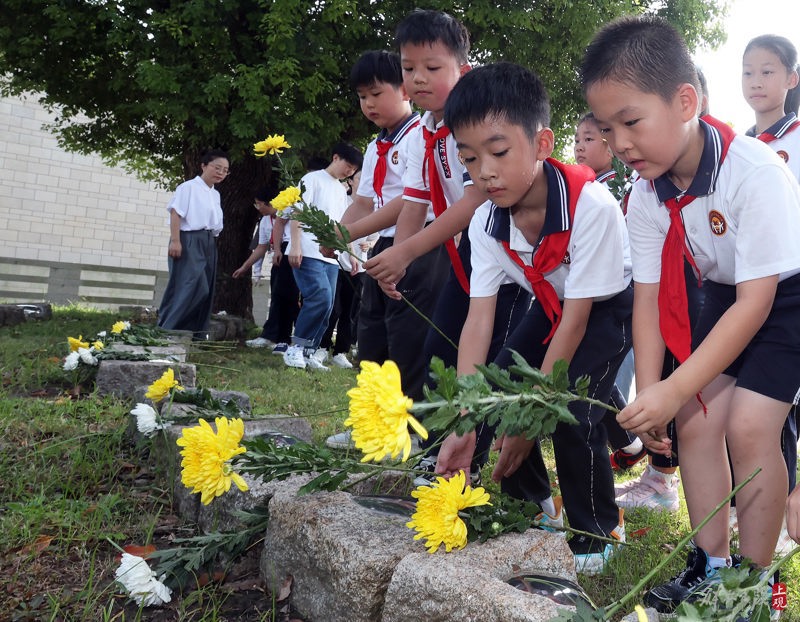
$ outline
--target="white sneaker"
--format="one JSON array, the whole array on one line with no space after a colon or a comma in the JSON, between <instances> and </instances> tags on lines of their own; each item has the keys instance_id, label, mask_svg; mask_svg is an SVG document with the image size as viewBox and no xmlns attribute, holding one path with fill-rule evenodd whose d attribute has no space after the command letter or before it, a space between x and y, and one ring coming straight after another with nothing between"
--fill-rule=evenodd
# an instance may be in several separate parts
<instances>
[{"instance_id":1,"label":"white sneaker","mask_svg":"<svg viewBox=\"0 0 800 622\"><path fill-rule=\"evenodd\" d=\"M254 339L248 340L245 343L246 347L255 348L274 347L275 346L274 342L262 337L259 337Z\"/></svg>"},{"instance_id":2,"label":"white sneaker","mask_svg":"<svg viewBox=\"0 0 800 622\"><path fill-rule=\"evenodd\" d=\"M332 363L337 366L341 368L350 369L353 367L352 363L349 361L344 353L339 353L332 358Z\"/></svg>"},{"instance_id":3,"label":"white sneaker","mask_svg":"<svg viewBox=\"0 0 800 622\"><path fill-rule=\"evenodd\" d=\"M313 353L310 358L316 359L320 364L324 364L328 357L328 351L323 348L317 348Z\"/></svg>"},{"instance_id":4,"label":"white sneaker","mask_svg":"<svg viewBox=\"0 0 800 622\"><path fill-rule=\"evenodd\" d=\"M327 447L337 449L349 449L354 447L354 443L352 439L352 430L346 430L346 431L335 434L328 437L325 442Z\"/></svg>"},{"instance_id":5,"label":"white sneaker","mask_svg":"<svg viewBox=\"0 0 800 622\"><path fill-rule=\"evenodd\" d=\"M553 496L553 502L556 510L555 515L551 515L544 511L542 511L534 517L534 526L546 531L554 532L566 538L566 532L562 530L564 526L563 505L563 498L560 496Z\"/></svg>"},{"instance_id":6,"label":"white sneaker","mask_svg":"<svg viewBox=\"0 0 800 622\"><path fill-rule=\"evenodd\" d=\"M622 508L630 508L645 507L656 510L673 512L677 512L679 508L679 499L678 492L679 480L677 476L673 475L668 483L652 466L648 465L636 484L629 487L620 495L616 499L617 505Z\"/></svg>"},{"instance_id":7,"label":"white sneaker","mask_svg":"<svg viewBox=\"0 0 800 622\"><path fill-rule=\"evenodd\" d=\"M316 356L316 352L311 356L305 356L306 369L309 369L319 371L329 371L329 368L322 363Z\"/></svg>"},{"instance_id":8,"label":"white sneaker","mask_svg":"<svg viewBox=\"0 0 800 622\"><path fill-rule=\"evenodd\" d=\"M307 364L303 351L303 346L291 345L283 355L284 362L287 366L296 368L305 369Z\"/></svg>"}]
</instances>

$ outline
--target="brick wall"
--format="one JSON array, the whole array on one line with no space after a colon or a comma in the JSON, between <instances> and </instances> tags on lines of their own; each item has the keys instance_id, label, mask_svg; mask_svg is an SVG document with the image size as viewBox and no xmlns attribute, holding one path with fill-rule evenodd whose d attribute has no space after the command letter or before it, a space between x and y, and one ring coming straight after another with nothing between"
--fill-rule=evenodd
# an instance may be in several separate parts
<instances>
[{"instance_id":1,"label":"brick wall","mask_svg":"<svg viewBox=\"0 0 800 622\"><path fill-rule=\"evenodd\" d=\"M59 148L55 137L42 127L54 119L34 99L0 98L0 169L3 173L0 183L0 258L6 265L0 276L0 300L42 298L48 290L36 278L46 267L79 266L101 270L105 268L131 270L130 279L115 270L112 279L141 283L141 270L163 276L167 271L166 250L168 228L165 208L171 193L150 184L141 182L121 169L105 166L98 157L69 153ZM154 285L136 293L138 298L155 297ZM26 274L35 277L26 281ZM74 288L65 282L70 291Z\"/></svg>"}]
</instances>

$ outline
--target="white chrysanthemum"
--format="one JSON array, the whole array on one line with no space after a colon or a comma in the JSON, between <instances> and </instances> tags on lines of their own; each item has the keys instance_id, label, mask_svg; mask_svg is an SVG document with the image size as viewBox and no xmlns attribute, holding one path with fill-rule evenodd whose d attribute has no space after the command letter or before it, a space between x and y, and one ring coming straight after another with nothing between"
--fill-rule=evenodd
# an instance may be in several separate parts
<instances>
[{"instance_id":1,"label":"white chrysanthemum","mask_svg":"<svg viewBox=\"0 0 800 622\"><path fill-rule=\"evenodd\" d=\"M94 366L98 364L98 359L93 355L94 349L93 347L88 349L86 348L79 348L78 353L81 361L86 364Z\"/></svg>"},{"instance_id":2,"label":"white chrysanthemum","mask_svg":"<svg viewBox=\"0 0 800 622\"><path fill-rule=\"evenodd\" d=\"M71 371L76 369L79 363L80 359L80 355L78 351L74 351L69 353L66 357L63 365L63 369L67 371Z\"/></svg>"},{"instance_id":3,"label":"white chrysanthemum","mask_svg":"<svg viewBox=\"0 0 800 622\"><path fill-rule=\"evenodd\" d=\"M164 426L159 423L157 417L157 412L150 405L143 403L137 403L136 407L129 412L136 417L137 423L137 428L139 432L148 437L158 430L163 429Z\"/></svg>"},{"instance_id":4,"label":"white chrysanthemum","mask_svg":"<svg viewBox=\"0 0 800 622\"><path fill-rule=\"evenodd\" d=\"M116 578L134 602L141 606L158 606L171 601L171 590L159 580L143 558L123 552L120 565L115 574ZM163 581L164 575L160 577Z\"/></svg>"}]
</instances>

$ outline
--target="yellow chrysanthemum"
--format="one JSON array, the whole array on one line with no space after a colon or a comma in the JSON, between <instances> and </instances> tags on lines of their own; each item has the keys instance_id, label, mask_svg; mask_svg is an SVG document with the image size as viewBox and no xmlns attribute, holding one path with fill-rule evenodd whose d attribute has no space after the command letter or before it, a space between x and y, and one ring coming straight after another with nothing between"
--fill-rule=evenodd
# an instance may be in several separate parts
<instances>
[{"instance_id":1,"label":"yellow chrysanthemum","mask_svg":"<svg viewBox=\"0 0 800 622\"><path fill-rule=\"evenodd\" d=\"M284 135L270 135L264 140L253 144L254 152L255 157L263 157L268 153L273 155L282 153L283 149L291 147L285 139Z\"/></svg>"},{"instance_id":2,"label":"yellow chrysanthemum","mask_svg":"<svg viewBox=\"0 0 800 622\"><path fill-rule=\"evenodd\" d=\"M399 369L393 361L386 361L382 366L370 361L361 361L361 370L357 377L357 386L346 393L350 399L349 415L344 424L352 427L352 438L355 446L365 454L361 461L379 461L388 455L395 459L402 451L402 461L407 460L411 449L411 441L408 427L409 423L422 438L427 439L427 431L408 411L413 405L413 401L402 393Z\"/></svg>"},{"instance_id":3,"label":"yellow chrysanthemum","mask_svg":"<svg viewBox=\"0 0 800 622\"><path fill-rule=\"evenodd\" d=\"M96 341L92 343L92 347L94 347L96 351L97 350L102 350L104 347L103 341L97 340Z\"/></svg>"},{"instance_id":4,"label":"yellow chrysanthemum","mask_svg":"<svg viewBox=\"0 0 800 622\"><path fill-rule=\"evenodd\" d=\"M182 483L194 493L201 492L201 503L208 505L216 497L228 491L234 482L241 492L247 491L249 487L240 475L234 472L229 462L233 457L246 451L240 444L245 429L242 419L233 419L229 420L225 417L215 418L216 434L206 420L199 420L199 426L184 429L181 437L176 442L182 448Z\"/></svg>"},{"instance_id":5,"label":"yellow chrysanthemum","mask_svg":"<svg viewBox=\"0 0 800 622\"><path fill-rule=\"evenodd\" d=\"M273 208L280 212L298 203L301 199L301 191L299 187L292 186L283 190L270 202Z\"/></svg>"},{"instance_id":6,"label":"yellow chrysanthemum","mask_svg":"<svg viewBox=\"0 0 800 622\"><path fill-rule=\"evenodd\" d=\"M149 386L145 396L156 403L161 401L168 396L174 386L178 392L184 390L175 378L173 369L169 368L163 375Z\"/></svg>"},{"instance_id":7,"label":"yellow chrysanthemum","mask_svg":"<svg viewBox=\"0 0 800 622\"><path fill-rule=\"evenodd\" d=\"M68 341L70 348L70 352L77 352L81 348L88 349L90 346L89 342L83 340L82 334L77 339L72 337L68 337Z\"/></svg>"},{"instance_id":8,"label":"yellow chrysanthemum","mask_svg":"<svg viewBox=\"0 0 800 622\"><path fill-rule=\"evenodd\" d=\"M111 333L115 334L119 334L131 327L130 326L130 323L125 321L118 321L114 323L111 329Z\"/></svg>"},{"instance_id":9,"label":"yellow chrysanthemum","mask_svg":"<svg viewBox=\"0 0 800 622\"><path fill-rule=\"evenodd\" d=\"M415 540L426 538L425 545L429 553L435 553L442 544L449 553L453 548L460 549L467 544L467 526L459 515L459 511L469 507L489 504L489 495L481 486L474 489L465 485L465 476L463 470L448 480L438 476L436 483L431 486L420 486L410 494L417 499L416 510L407 526L419 532L414 536Z\"/></svg>"}]
</instances>

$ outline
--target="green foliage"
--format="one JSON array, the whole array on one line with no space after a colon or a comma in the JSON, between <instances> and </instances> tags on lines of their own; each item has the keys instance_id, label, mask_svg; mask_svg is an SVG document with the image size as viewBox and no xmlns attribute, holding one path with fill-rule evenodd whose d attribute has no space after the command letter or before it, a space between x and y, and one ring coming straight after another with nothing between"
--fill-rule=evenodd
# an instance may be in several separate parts
<instances>
[{"instance_id":1,"label":"green foliage","mask_svg":"<svg viewBox=\"0 0 800 622\"><path fill-rule=\"evenodd\" d=\"M432 409L432 413L425 415L425 424L429 429L439 431L452 431L459 435L472 431L483 422L496 427L496 436L522 436L531 439L550 435L559 423L574 425L577 421L568 409L570 402L582 400L604 408L611 408L606 404L587 398L588 378L578 378L573 387L567 374L568 366L565 361L556 361L552 374L544 374L541 370L531 367L518 352L512 352L515 363L507 369L501 369L496 364L477 366L478 372L471 375L457 376L455 369L445 367L440 360L434 359L431 364L431 374L436 384L435 388L425 388L426 403L415 404L414 412Z\"/></svg>"},{"instance_id":2,"label":"green foliage","mask_svg":"<svg viewBox=\"0 0 800 622\"><path fill-rule=\"evenodd\" d=\"M302 155L319 151L342 137L361 144L375 131L361 116L347 82L349 67L364 50L390 47L395 25L418 4L407 0L330 0L323 3L312 0L233 0L154 3L148 0L127 0L115 3L80 1L1 0L0 13L0 86L3 93L34 92L59 115L53 126L65 148L83 153L99 153L110 163L123 163L142 177L170 186L194 172L191 166L201 149L218 145L230 150L234 164L251 158L250 145L268 133L290 134ZM536 68L550 91L556 135L567 138L577 115L584 107L575 73L583 49L598 26L621 14L656 11L679 26L692 46L721 42L724 4L719 0L608 0L590 3L544 0L533 3L519 0L456 2L433 0L425 8L445 10L464 20L473 38L473 60L480 64L505 59Z\"/></svg>"},{"instance_id":3,"label":"green foliage","mask_svg":"<svg viewBox=\"0 0 800 622\"><path fill-rule=\"evenodd\" d=\"M472 507L465 511L465 519L468 529L468 540L483 542L491 538L507 533L516 532L521 533L532 527L531 518L537 515L542 509L535 503L518 500L503 494L493 494L491 498L491 505L485 505Z\"/></svg>"}]
</instances>

